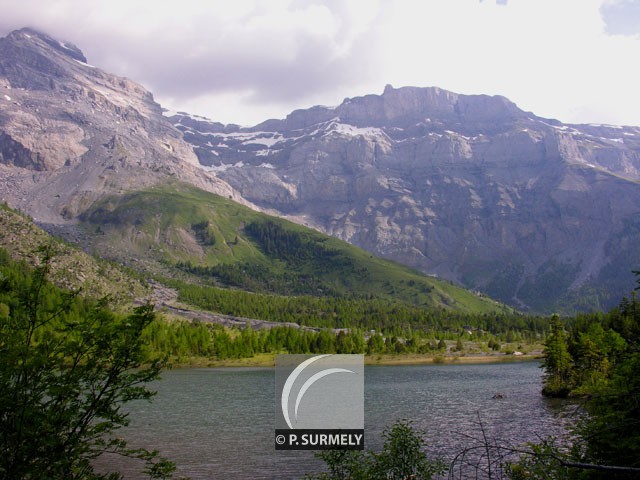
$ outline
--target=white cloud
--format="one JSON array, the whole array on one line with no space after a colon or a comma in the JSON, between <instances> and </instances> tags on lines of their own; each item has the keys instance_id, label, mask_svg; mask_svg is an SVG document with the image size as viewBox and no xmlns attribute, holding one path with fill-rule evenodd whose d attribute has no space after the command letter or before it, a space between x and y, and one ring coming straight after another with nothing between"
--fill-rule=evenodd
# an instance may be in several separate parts
<instances>
[{"instance_id":1,"label":"white cloud","mask_svg":"<svg viewBox=\"0 0 640 480\"><path fill-rule=\"evenodd\" d=\"M157 99L175 109L187 110L225 122L251 124L318 103L337 104L345 97L381 92L385 84L425 86L435 85L462 93L502 94L536 114L573 122L640 124L640 96L636 94L639 79L640 35L628 35L629 21L625 25L627 35L612 35L614 14L605 15L611 22L605 25L600 8L629 0L509 0L505 6L501 2L470 0L382 0L362 2L355 0L218 0L177 2L144 0L135 2L62 0L0 0L0 33L29 25L78 44L93 65L138 80L153 91Z\"/></svg>"},{"instance_id":2,"label":"white cloud","mask_svg":"<svg viewBox=\"0 0 640 480\"><path fill-rule=\"evenodd\" d=\"M596 0L538 0L534 1L512 0L504 7L491 2L460 1L456 2L433 1L415 4L415 9L397 8L392 9L389 23L384 24L387 49L385 56L393 74L392 84L434 85L464 93L488 93L506 95L526 110L567 121L602 121L640 124L640 99L633 86L638 84L640 71L634 59L640 55L640 42L638 38L607 35L599 11L601 2ZM411 45L411 61L406 57L393 57L393 53L404 50Z\"/></svg>"}]
</instances>

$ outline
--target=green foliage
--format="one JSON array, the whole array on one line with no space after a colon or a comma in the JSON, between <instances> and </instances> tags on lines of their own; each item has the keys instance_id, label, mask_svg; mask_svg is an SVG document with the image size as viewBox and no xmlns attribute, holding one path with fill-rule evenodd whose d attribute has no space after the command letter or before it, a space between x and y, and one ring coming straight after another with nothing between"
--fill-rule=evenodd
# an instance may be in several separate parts
<instances>
[{"instance_id":1,"label":"green foliage","mask_svg":"<svg viewBox=\"0 0 640 480\"><path fill-rule=\"evenodd\" d=\"M281 353L285 352L295 354L325 353L358 354L365 353L366 345L363 332L357 329L336 333L326 330L317 331L286 326L260 330L254 330L249 327L242 329L227 329L217 325L177 321L171 322L156 320L147 327L143 333L146 355L153 357L161 354L165 354L180 361L192 357L202 357L220 359L247 358L264 353ZM388 347L382 342L381 351L386 352Z\"/></svg>"},{"instance_id":2,"label":"green foliage","mask_svg":"<svg viewBox=\"0 0 640 480\"><path fill-rule=\"evenodd\" d=\"M244 291L194 285L170 279L162 279L163 283L178 289L180 301L207 310L223 314L281 322L292 322L307 326L339 328L353 327L357 328L383 330L395 329L400 333L415 327L424 330L460 330L463 325L471 325L484 331L498 333L510 330L526 331L531 335L544 329L545 320L537 317L528 317L512 313L504 314L464 314L442 309L435 310L377 298L359 298L300 296L284 296L249 293Z\"/></svg>"},{"instance_id":3,"label":"green foliage","mask_svg":"<svg viewBox=\"0 0 640 480\"><path fill-rule=\"evenodd\" d=\"M240 288L247 291L285 295L343 296L348 294L342 294L316 276L311 274L297 272L293 269L286 272L274 271L263 263L253 263L239 262L231 264L222 263L214 266L208 266L194 265L190 262L177 262L176 268L197 276L208 281L214 280L221 285Z\"/></svg>"},{"instance_id":4,"label":"green foliage","mask_svg":"<svg viewBox=\"0 0 640 480\"><path fill-rule=\"evenodd\" d=\"M371 479L370 472L372 465L371 455L361 451L345 450L339 450L338 449L324 451L316 455L325 462L328 472L319 474L314 476L308 475L306 480L367 480Z\"/></svg>"},{"instance_id":5,"label":"green foliage","mask_svg":"<svg viewBox=\"0 0 640 480\"><path fill-rule=\"evenodd\" d=\"M551 322L551 332L545 344L543 368L545 368L546 375L543 393L549 396L566 396L571 389L572 385L571 376L573 365L573 360L568 350L567 341L567 335L565 331L564 326L557 315L553 315Z\"/></svg>"},{"instance_id":6,"label":"green foliage","mask_svg":"<svg viewBox=\"0 0 640 480\"><path fill-rule=\"evenodd\" d=\"M39 268L32 270L24 264L12 263L3 254L0 265L0 304L5 305L0 316L0 479L63 478L67 479L118 478L118 474L99 474L93 471L92 460L106 451L141 459L152 478L166 478L174 468L172 464L159 456L157 452L129 448L126 442L113 436L115 430L128 424L127 414L121 407L127 402L138 399L150 399L153 394L144 385L158 377L162 363L156 360L146 367L141 367L144 359L142 333L154 318L152 306L141 306L128 316L117 316L107 309L104 303L95 303L59 289L47 281L52 261L50 250L43 250Z\"/></svg>"},{"instance_id":7,"label":"green foliage","mask_svg":"<svg viewBox=\"0 0 640 480\"><path fill-rule=\"evenodd\" d=\"M593 323L588 326L586 331L578 331L572 347L576 357L574 378L579 387L575 393L588 393L598 389L600 385L605 384L610 375L613 366L627 348L626 342L615 330L609 329L605 331L601 324Z\"/></svg>"},{"instance_id":8,"label":"green foliage","mask_svg":"<svg viewBox=\"0 0 640 480\"><path fill-rule=\"evenodd\" d=\"M356 266L354 260L344 255L337 249L325 246L327 238L319 238L310 231L300 232L285 228L284 224L271 219L260 219L252 222L245 226L244 230L260 247L265 254L290 263L309 263L324 266L330 263L333 267L337 265L342 268L352 269Z\"/></svg>"},{"instance_id":9,"label":"green foliage","mask_svg":"<svg viewBox=\"0 0 640 480\"><path fill-rule=\"evenodd\" d=\"M208 220L204 220L204 221L192 224L191 227L195 234L197 240L200 245L206 246L210 246L215 245L215 235L213 231L210 227L210 223Z\"/></svg>"},{"instance_id":10,"label":"green foliage","mask_svg":"<svg viewBox=\"0 0 640 480\"><path fill-rule=\"evenodd\" d=\"M640 370L640 354L634 352L615 368L610 381L593 392L593 398L585 405L590 416L584 420L579 429L581 436L586 440L584 457L593 463L626 466L637 466L640 455L640 432L638 428L640 421L640 378L637 374ZM591 478L605 478L595 476Z\"/></svg>"},{"instance_id":11,"label":"green foliage","mask_svg":"<svg viewBox=\"0 0 640 480\"><path fill-rule=\"evenodd\" d=\"M399 480L408 478L423 479L430 479L434 475L445 472L443 461L431 461L423 450L424 440L408 421L399 420L390 429L386 429L383 433L385 441L381 452L373 455L374 459L371 471L371 478Z\"/></svg>"},{"instance_id":12,"label":"green foliage","mask_svg":"<svg viewBox=\"0 0 640 480\"><path fill-rule=\"evenodd\" d=\"M535 480L566 479L570 478L571 473L567 467L563 466L563 459L567 459L566 454L561 452L553 439L546 439L538 444L529 444L528 446L530 451L522 455L519 461L506 463L505 470L508 478L512 480Z\"/></svg>"},{"instance_id":13,"label":"green foliage","mask_svg":"<svg viewBox=\"0 0 640 480\"><path fill-rule=\"evenodd\" d=\"M383 353L385 352L385 341L383 336L379 334L374 334L368 339L367 344L367 348L366 353L370 355L372 354Z\"/></svg>"},{"instance_id":14,"label":"green foliage","mask_svg":"<svg viewBox=\"0 0 640 480\"><path fill-rule=\"evenodd\" d=\"M338 329L299 328L290 326L283 326L257 330L250 328L225 328L220 325L201 322L177 321L168 321L158 318L148 326L143 333L146 354L152 357L160 355L168 355L179 362L188 362L195 358L205 358L221 360L229 359L248 358L262 354L287 353L332 353L385 354L416 353L421 354L446 350L446 340L442 339L437 344L436 335L459 340L458 334L415 329L402 329L391 324L388 328L372 332L357 327ZM482 338L489 338L490 343L494 337L491 333L485 332Z\"/></svg>"},{"instance_id":15,"label":"green foliage","mask_svg":"<svg viewBox=\"0 0 640 480\"><path fill-rule=\"evenodd\" d=\"M307 478L322 480L363 480L367 479L376 480L401 480L406 479L427 480L445 472L444 462L440 459L433 460L423 451L425 444L420 434L413 427L410 421L399 420L390 428L386 428L383 433L384 443L381 452L365 451L367 452L331 450L320 453L318 457L325 461L329 472Z\"/></svg>"},{"instance_id":16,"label":"green foliage","mask_svg":"<svg viewBox=\"0 0 640 480\"><path fill-rule=\"evenodd\" d=\"M505 265L494 265L495 268L487 270L495 273L491 281L482 289L491 297L507 303L512 302L514 297L518 294L517 288L525 271L525 267L521 264L508 263Z\"/></svg>"},{"instance_id":17,"label":"green foliage","mask_svg":"<svg viewBox=\"0 0 640 480\"><path fill-rule=\"evenodd\" d=\"M618 307L602 317L602 326L592 324L580 325L574 346L577 359L583 373L579 377L582 382L582 393L589 393L589 400L584 404L588 414L576 430L585 441L580 460L600 464L633 467L637 467L640 456L640 431L637 427L640 423L640 355L637 350L640 345L640 304L634 295L631 299L624 299ZM603 473L591 472L587 478L606 478ZM629 476L626 478L637 478L640 472L635 472L636 477Z\"/></svg>"},{"instance_id":18,"label":"green foliage","mask_svg":"<svg viewBox=\"0 0 640 480\"><path fill-rule=\"evenodd\" d=\"M637 346L640 335L640 308L634 295L631 300L623 299L619 306L605 314L579 315L563 324L557 316L552 317L550 328L551 332L546 341L544 366L546 375L543 393L553 396L579 395L590 394L607 384L616 366Z\"/></svg>"},{"instance_id":19,"label":"green foliage","mask_svg":"<svg viewBox=\"0 0 640 480\"><path fill-rule=\"evenodd\" d=\"M189 281L271 294L374 299L418 307L472 313L511 313L507 307L396 263L378 258L347 243L285 220L256 212L221 197L182 184L173 184L104 199L92 206L81 218L94 249L107 253L113 258L128 264L133 260L149 273L184 279L186 271ZM94 235L98 225L105 235Z\"/></svg>"},{"instance_id":20,"label":"green foliage","mask_svg":"<svg viewBox=\"0 0 640 480\"><path fill-rule=\"evenodd\" d=\"M545 351L545 369L547 374L543 393L548 394L562 394L581 395L584 399L583 406L587 413L575 428L572 453L563 458L562 465L571 467L571 478L608 479L615 470L622 476L615 478L638 478L640 471L621 471L628 467L636 468L640 452L640 388L640 355L637 350L640 345L640 305L634 295L631 299L624 299L618 307L605 314L582 315L571 321L568 333L556 317L553 321L551 334L548 338Z\"/></svg>"},{"instance_id":21,"label":"green foliage","mask_svg":"<svg viewBox=\"0 0 640 480\"><path fill-rule=\"evenodd\" d=\"M80 249L48 234L34 224L32 220L18 212L5 207L0 210L0 247L7 249L6 255L18 261L23 260L35 267L39 258L33 253L44 245L55 251L55 262L52 263L48 278L54 283L63 288L71 290L81 288L81 295L97 298L111 296L123 304L129 303L135 298L145 296L146 288L135 273L105 260L91 256Z\"/></svg>"}]
</instances>

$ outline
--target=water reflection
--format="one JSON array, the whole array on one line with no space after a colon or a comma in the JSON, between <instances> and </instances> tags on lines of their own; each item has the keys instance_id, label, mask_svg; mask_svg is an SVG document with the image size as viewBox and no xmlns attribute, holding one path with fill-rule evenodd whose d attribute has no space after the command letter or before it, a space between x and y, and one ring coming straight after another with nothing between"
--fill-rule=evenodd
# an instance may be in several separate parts
<instances>
[{"instance_id":1,"label":"water reflection","mask_svg":"<svg viewBox=\"0 0 640 480\"><path fill-rule=\"evenodd\" d=\"M179 465L179 473L195 479L236 478L300 478L306 473L319 470L323 465L309 452L275 452L273 447L274 409L274 374L272 369L186 369L167 372L157 386L158 394L153 403L139 402L131 407L131 426L124 432L132 446L156 447ZM400 418L410 419L419 430L423 431L430 451L448 458L469 443L469 436L479 436L478 421L482 422L487 434L505 444L514 445L537 440L541 436L561 434L563 422L558 420L570 410L565 403L550 402L540 396L541 372L536 362L507 364L475 365L373 366L365 368L365 425L368 448L379 448L382 428ZM127 478L136 479L136 474L128 470ZM503 394L503 399L493 399L497 391Z\"/></svg>"}]
</instances>

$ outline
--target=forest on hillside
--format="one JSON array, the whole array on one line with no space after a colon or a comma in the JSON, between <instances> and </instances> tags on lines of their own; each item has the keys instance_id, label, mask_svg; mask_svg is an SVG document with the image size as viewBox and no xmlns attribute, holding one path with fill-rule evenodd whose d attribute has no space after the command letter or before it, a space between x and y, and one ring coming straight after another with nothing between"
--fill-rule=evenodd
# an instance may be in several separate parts
<instances>
[{"instance_id":1,"label":"forest on hillside","mask_svg":"<svg viewBox=\"0 0 640 480\"><path fill-rule=\"evenodd\" d=\"M225 328L219 325L163 319L149 304L122 312L111 310L108 299L93 299L54 285L47 279L54 256L45 246L36 267L12 260L5 250L0 251L0 478L48 478L112 478L94 472L92 460L109 450L139 460L151 478L169 478L176 466L155 451L130 447L114 433L129 422L123 406L134 399L150 399L154 393L145 386L157 377L168 361L195 357L215 359L246 358L265 353L293 353L438 354L447 350L464 352L465 342L485 343L487 348L500 350L506 344L544 341L544 395L576 398L584 413L574 425L570 444L549 438L522 448L484 441L487 455L475 467L482 469L485 461L495 467L489 478L537 479L556 478L639 478L640 438L637 427L640 422L638 371L640 367L640 302L632 295L609 312L580 315L572 318L539 318L452 314L443 310L404 324L380 323L380 330L370 329L363 315L362 326L339 329L284 326L262 330ZM442 463L433 463L415 448L422 444L409 423L400 423L387 430L389 444L384 448L408 449L414 456L415 467L431 473L444 471ZM345 475L359 464L351 454L322 456L337 475L323 478L361 478ZM288 308L333 309L334 316L357 309L351 304L317 304L318 299L303 298ZM257 295L266 311L275 311L281 306ZM366 458L366 468L381 468L373 452ZM518 452L519 460L507 459L503 451Z\"/></svg>"}]
</instances>

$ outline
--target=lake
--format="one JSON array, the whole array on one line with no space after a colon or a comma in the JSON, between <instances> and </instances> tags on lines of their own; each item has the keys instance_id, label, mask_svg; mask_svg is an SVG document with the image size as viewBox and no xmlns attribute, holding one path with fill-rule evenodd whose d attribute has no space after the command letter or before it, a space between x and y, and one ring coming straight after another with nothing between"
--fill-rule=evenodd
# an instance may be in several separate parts
<instances>
[{"instance_id":1,"label":"lake","mask_svg":"<svg viewBox=\"0 0 640 480\"><path fill-rule=\"evenodd\" d=\"M274 416L274 370L262 368L218 368L214 369L180 369L164 372L162 380L154 384L158 394L152 403L138 402L131 405L131 425L121 433L135 447L156 448L179 465L178 473L195 479L242 479L301 478L304 474L320 470L323 464L309 452L275 452L273 444ZM383 428L401 418L412 420L415 427L424 433L429 452L449 459L462 448L471 444L470 436L480 438L479 420L490 437L512 446L535 440L542 436L561 434L569 408L566 403L544 399L541 395L541 370L537 362L515 363L400 366L365 366L365 427L367 447L375 449L381 447L380 434ZM141 478L123 465L127 479ZM497 391L504 395L503 399L492 399Z\"/></svg>"}]
</instances>

